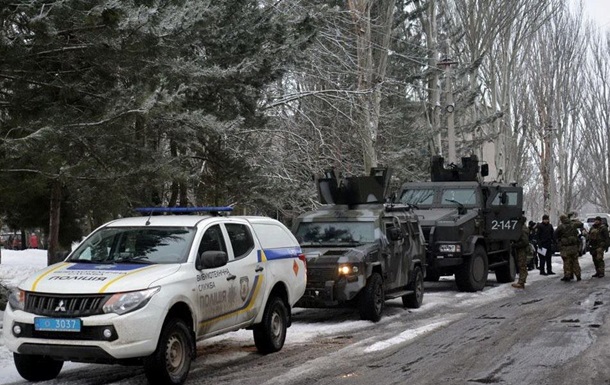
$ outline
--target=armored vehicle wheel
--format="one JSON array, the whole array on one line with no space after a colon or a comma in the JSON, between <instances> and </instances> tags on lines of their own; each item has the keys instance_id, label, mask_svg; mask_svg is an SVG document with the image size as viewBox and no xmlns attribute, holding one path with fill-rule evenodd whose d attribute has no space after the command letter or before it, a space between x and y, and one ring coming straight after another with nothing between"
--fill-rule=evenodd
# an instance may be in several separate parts
<instances>
[{"instance_id":1,"label":"armored vehicle wheel","mask_svg":"<svg viewBox=\"0 0 610 385\"><path fill-rule=\"evenodd\" d=\"M185 322L178 318L173 318L166 321L161 332L156 351L144 361L144 368L149 384L172 384L179 385L184 383L190 369L191 361L194 356L193 348L194 344L192 334Z\"/></svg>"},{"instance_id":2,"label":"armored vehicle wheel","mask_svg":"<svg viewBox=\"0 0 610 385\"><path fill-rule=\"evenodd\" d=\"M14 363L19 374L26 380L34 382L51 380L57 377L63 366L63 361L59 361L43 356L23 354L14 353Z\"/></svg>"},{"instance_id":3,"label":"armored vehicle wheel","mask_svg":"<svg viewBox=\"0 0 610 385\"><path fill-rule=\"evenodd\" d=\"M495 269L496 280L500 283L505 283L514 282L517 270L516 264L515 257L512 252L510 252L509 259L508 263Z\"/></svg>"},{"instance_id":4,"label":"armored vehicle wheel","mask_svg":"<svg viewBox=\"0 0 610 385\"><path fill-rule=\"evenodd\" d=\"M473 292L482 290L486 284L488 273L488 261L485 249L478 244L475 248L474 253L469 257L455 274L455 278L458 289L465 292Z\"/></svg>"},{"instance_id":5,"label":"armored vehicle wheel","mask_svg":"<svg viewBox=\"0 0 610 385\"><path fill-rule=\"evenodd\" d=\"M256 348L262 354L267 354L279 351L283 346L285 340L288 323L288 312L285 304L279 297L275 296L269 298L261 323L257 325L253 328L253 332Z\"/></svg>"},{"instance_id":6,"label":"armored vehicle wheel","mask_svg":"<svg viewBox=\"0 0 610 385\"><path fill-rule=\"evenodd\" d=\"M413 281L408 285L408 289L414 291L414 293L403 296L402 297L403 306L410 308L419 308L423 302L424 290L424 284L423 273L420 267L418 266L414 268L413 277Z\"/></svg>"},{"instance_id":7,"label":"armored vehicle wheel","mask_svg":"<svg viewBox=\"0 0 610 385\"><path fill-rule=\"evenodd\" d=\"M381 318L384 306L385 296L382 277L377 273L373 273L369 279L365 288L362 290L359 302L359 311L361 319L366 320L370 320L377 323Z\"/></svg>"}]
</instances>

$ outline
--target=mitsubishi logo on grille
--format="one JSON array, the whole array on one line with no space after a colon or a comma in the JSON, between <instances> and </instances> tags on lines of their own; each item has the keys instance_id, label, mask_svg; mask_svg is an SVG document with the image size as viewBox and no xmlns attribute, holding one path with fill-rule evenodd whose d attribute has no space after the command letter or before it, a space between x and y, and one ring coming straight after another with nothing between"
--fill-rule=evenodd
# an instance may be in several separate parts
<instances>
[{"instance_id":1,"label":"mitsubishi logo on grille","mask_svg":"<svg viewBox=\"0 0 610 385\"><path fill-rule=\"evenodd\" d=\"M55 311L58 312L66 312L66 308L65 305L64 300L60 300L60 301L57 307L55 307Z\"/></svg>"}]
</instances>

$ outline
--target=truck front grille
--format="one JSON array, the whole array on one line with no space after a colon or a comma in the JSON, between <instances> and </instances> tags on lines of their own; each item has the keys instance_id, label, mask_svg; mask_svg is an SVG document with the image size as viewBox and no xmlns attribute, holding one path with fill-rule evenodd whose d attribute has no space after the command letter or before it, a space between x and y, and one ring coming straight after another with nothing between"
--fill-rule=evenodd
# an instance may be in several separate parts
<instances>
[{"instance_id":1,"label":"truck front grille","mask_svg":"<svg viewBox=\"0 0 610 385\"><path fill-rule=\"evenodd\" d=\"M319 283L323 284L327 281L336 280L337 278L337 267L314 267L308 266L307 275L308 283Z\"/></svg>"},{"instance_id":2,"label":"truck front grille","mask_svg":"<svg viewBox=\"0 0 610 385\"><path fill-rule=\"evenodd\" d=\"M110 297L110 295L64 295L50 294L26 293L25 310L27 312L39 315L58 317L78 317L89 316L99 314L103 314L103 306Z\"/></svg>"}]
</instances>

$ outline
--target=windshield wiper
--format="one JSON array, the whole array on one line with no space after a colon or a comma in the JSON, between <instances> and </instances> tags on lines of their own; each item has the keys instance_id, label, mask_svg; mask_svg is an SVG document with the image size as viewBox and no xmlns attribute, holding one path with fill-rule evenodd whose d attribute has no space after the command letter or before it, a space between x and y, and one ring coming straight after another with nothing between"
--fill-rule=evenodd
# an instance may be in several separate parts
<instances>
[{"instance_id":1,"label":"windshield wiper","mask_svg":"<svg viewBox=\"0 0 610 385\"><path fill-rule=\"evenodd\" d=\"M457 204L458 206L458 214L462 215L465 214L466 211L464 205L460 202L456 200L452 199L445 199L445 201L446 201Z\"/></svg>"}]
</instances>

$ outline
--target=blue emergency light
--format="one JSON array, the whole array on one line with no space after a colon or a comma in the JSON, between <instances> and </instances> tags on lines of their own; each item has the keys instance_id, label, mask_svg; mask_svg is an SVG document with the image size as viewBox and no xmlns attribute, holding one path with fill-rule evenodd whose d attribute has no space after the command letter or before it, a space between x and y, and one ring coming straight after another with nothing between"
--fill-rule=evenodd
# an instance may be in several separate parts
<instances>
[{"instance_id":1,"label":"blue emergency light","mask_svg":"<svg viewBox=\"0 0 610 385\"><path fill-rule=\"evenodd\" d=\"M233 208L228 206L223 207L221 206L219 207L203 206L201 207L149 207L135 208L135 211L145 214L158 213L190 213L207 212L214 213L225 212L229 212L233 210Z\"/></svg>"}]
</instances>

